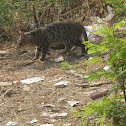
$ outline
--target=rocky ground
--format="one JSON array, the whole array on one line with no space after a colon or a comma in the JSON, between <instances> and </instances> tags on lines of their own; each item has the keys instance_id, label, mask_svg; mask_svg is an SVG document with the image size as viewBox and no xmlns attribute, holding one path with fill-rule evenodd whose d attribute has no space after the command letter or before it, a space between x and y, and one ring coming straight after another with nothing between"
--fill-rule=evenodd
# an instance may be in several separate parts
<instances>
[{"instance_id":1,"label":"rocky ground","mask_svg":"<svg viewBox=\"0 0 126 126\"><path fill-rule=\"evenodd\" d=\"M77 68L67 68L62 71L61 62L55 62L55 60L60 52L60 51L51 50L51 55L46 57L46 61L33 61L32 59L34 56L33 49L28 47L27 51L19 55L14 49L4 50L6 52L0 51L0 126L3 126L9 122L17 122L17 126L43 126L43 124L53 124L51 126L77 126L82 121L79 119L76 120L70 112L72 110L79 110L87 105L90 101L94 101L90 98L91 93L98 90L102 91L106 89L110 89L113 85L112 83L108 84L103 79L99 81L95 81L94 83L89 83L85 78L85 76L81 76L80 73L86 75L90 72L95 71L104 66L104 62L97 66L94 66L87 70L83 63L86 59L84 57L80 58L78 56L79 54L78 49L76 49L65 56L63 59L71 64L78 64L79 70L78 74L75 72ZM43 80L29 84L22 84L22 80L27 79L39 76ZM67 85L62 85L62 87L53 85L62 81L67 83ZM99 102L102 98L94 100Z\"/></svg>"}]
</instances>

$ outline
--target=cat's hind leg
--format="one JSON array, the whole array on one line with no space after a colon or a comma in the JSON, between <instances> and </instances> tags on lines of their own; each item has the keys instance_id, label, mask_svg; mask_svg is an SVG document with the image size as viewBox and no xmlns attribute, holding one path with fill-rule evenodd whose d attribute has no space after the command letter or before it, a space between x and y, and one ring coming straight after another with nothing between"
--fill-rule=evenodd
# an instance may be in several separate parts
<instances>
[{"instance_id":1,"label":"cat's hind leg","mask_svg":"<svg viewBox=\"0 0 126 126\"><path fill-rule=\"evenodd\" d=\"M71 48L71 45L67 43L63 44L65 45L65 51L64 51L60 54L64 54L63 55L69 52L70 52Z\"/></svg>"},{"instance_id":2,"label":"cat's hind leg","mask_svg":"<svg viewBox=\"0 0 126 126\"><path fill-rule=\"evenodd\" d=\"M49 47L49 45L47 43L42 49L41 54L42 52L40 60L43 61L45 60L45 57L48 51Z\"/></svg>"}]
</instances>

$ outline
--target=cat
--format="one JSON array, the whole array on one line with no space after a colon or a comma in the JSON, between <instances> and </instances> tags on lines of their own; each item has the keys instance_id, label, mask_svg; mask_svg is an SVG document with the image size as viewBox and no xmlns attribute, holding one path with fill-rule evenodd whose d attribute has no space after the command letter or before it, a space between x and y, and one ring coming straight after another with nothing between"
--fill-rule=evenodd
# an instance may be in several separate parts
<instances>
[{"instance_id":1,"label":"cat","mask_svg":"<svg viewBox=\"0 0 126 126\"><path fill-rule=\"evenodd\" d=\"M35 45L36 47L35 58L34 58L35 60L39 58L40 54L41 56L40 60L43 61L45 60L45 57L48 51L49 47L54 45L57 44L63 44L65 47L65 51L62 53L65 54L70 51L71 47L73 46L77 46L81 47L81 55L87 54L88 48L86 50L84 44L82 44L82 42L87 41L89 41L88 40L85 28L80 24L82 23L70 21L64 21L66 22L62 22L52 23L48 25L43 28L39 28L32 31L26 33L22 32L18 40L18 47L20 48L25 45Z\"/></svg>"}]
</instances>

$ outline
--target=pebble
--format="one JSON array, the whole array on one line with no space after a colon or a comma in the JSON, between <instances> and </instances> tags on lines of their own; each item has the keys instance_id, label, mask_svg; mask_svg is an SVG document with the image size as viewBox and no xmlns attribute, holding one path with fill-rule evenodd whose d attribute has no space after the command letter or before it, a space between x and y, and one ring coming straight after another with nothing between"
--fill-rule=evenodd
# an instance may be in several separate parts
<instances>
[{"instance_id":1,"label":"pebble","mask_svg":"<svg viewBox=\"0 0 126 126\"><path fill-rule=\"evenodd\" d=\"M9 122L4 125L6 126L14 126L18 124L18 122Z\"/></svg>"},{"instance_id":2,"label":"pebble","mask_svg":"<svg viewBox=\"0 0 126 126\"><path fill-rule=\"evenodd\" d=\"M25 123L30 123L30 124L38 122L38 120L34 119L31 121L29 121Z\"/></svg>"},{"instance_id":3,"label":"pebble","mask_svg":"<svg viewBox=\"0 0 126 126\"><path fill-rule=\"evenodd\" d=\"M106 95L108 94L106 93L110 90L109 89L105 89L101 91L100 90L98 91L93 92L90 96L91 99L94 100L95 100Z\"/></svg>"},{"instance_id":4,"label":"pebble","mask_svg":"<svg viewBox=\"0 0 126 126\"><path fill-rule=\"evenodd\" d=\"M67 84L70 82L66 81L63 81L59 82L53 85L58 88L63 88L69 85Z\"/></svg>"},{"instance_id":5,"label":"pebble","mask_svg":"<svg viewBox=\"0 0 126 126\"><path fill-rule=\"evenodd\" d=\"M72 108L73 107L75 106L80 103L78 102L80 101L68 101L68 102Z\"/></svg>"}]
</instances>

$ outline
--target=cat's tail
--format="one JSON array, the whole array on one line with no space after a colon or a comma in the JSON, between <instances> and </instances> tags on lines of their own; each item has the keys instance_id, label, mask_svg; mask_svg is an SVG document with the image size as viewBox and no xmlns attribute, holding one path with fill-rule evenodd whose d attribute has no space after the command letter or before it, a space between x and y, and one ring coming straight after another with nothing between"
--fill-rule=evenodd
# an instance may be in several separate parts
<instances>
[{"instance_id":1,"label":"cat's tail","mask_svg":"<svg viewBox=\"0 0 126 126\"><path fill-rule=\"evenodd\" d=\"M82 33L83 31L82 35L83 34L84 41L88 41L88 39L86 31L84 27L83 28ZM87 52L89 48L85 48L85 44L84 46L85 50L84 48L83 53L87 54Z\"/></svg>"},{"instance_id":2,"label":"cat's tail","mask_svg":"<svg viewBox=\"0 0 126 126\"><path fill-rule=\"evenodd\" d=\"M83 28L83 36L85 41L88 41L88 39L86 31L84 27Z\"/></svg>"}]
</instances>

